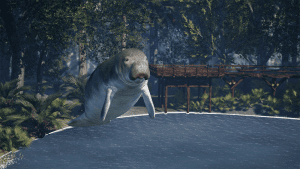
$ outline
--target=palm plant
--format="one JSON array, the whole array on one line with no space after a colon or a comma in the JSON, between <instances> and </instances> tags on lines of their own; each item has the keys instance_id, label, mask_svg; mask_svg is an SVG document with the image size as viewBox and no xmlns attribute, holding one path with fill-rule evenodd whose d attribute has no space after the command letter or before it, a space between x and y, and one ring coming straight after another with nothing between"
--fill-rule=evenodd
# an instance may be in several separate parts
<instances>
[{"instance_id":1,"label":"palm plant","mask_svg":"<svg viewBox=\"0 0 300 169\"><path fill-rule=\"evenodd\" d=\"M58 128L62 128L61 124L55 119L59 117L71 119L68 113L70 109L69 105L58 106L52 103L61 96L61 92L57 92L57 93L50 95L46 98L41 98L33 94L25 94L20 97L27 103L24 103L20 113L16 113L12 115L5 117L7 118L4 122L12 121L14 126L21 125L29 128L28 133L34 133L39 138L43 138L47 132L53 131L52 127L58 126ZM60 103L59 101L55 104ZM33 136L32 134L29 135Z\"/></svg>"},{"instance_id":2,"label":"palm plant","mask_svg":"<svg viewBox=\"0 0 300 169\"><path fill-rule=\"evenodd\" d=\"M87 76L89 76L90 75L86 75L80 76L77 78L70 74L68 74L68 75L62 78L62 79L65 83L60 87L63 88L68 92L65 95L66 98L71 100L75 99L79 101L80 105L80 111L83 111L84 109L84 100L85 90L85 86L87 82Z\"/></svg>"},{"instance_id":3,"label":"palm plant","mask_svg":"<svg viewBox=\"0 0 300 169\"><path fill-rule=\"evenodd\" d=\"M20 99L20 92L24 91L25 90L29 90L32 88L29 86L25 86L18 88L17 89L17 84L19 81L19 79L16 79L8 82L5 82L4 86L3 83L0 83L0 104L1 108L5 107L12 106L17 99ZM15 104L17 104L16 102Z\"/></svg>"},{"instance_id":4,"label":"palm plant","mask_svg":"<svg viewBox=\"0 0 300 169\"><path fill-rule=\"evenodd\" d=\"M4 119L5 121L6 116L16 112L20 111L21 107L23 106L20 92L24 91L25 90L29 90L30 88L30 86L25 86L18 88L17 89L17 84L19 81L20 80L17 79L7 82L3 85L3 83L0 83L0 117L1 123Z\"/></svg>"}]
</instances>

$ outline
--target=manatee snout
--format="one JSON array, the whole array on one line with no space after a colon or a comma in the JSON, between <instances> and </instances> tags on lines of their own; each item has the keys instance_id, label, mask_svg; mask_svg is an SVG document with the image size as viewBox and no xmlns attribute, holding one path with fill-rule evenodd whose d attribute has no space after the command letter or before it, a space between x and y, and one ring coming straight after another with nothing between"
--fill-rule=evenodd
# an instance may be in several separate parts
<instances>
[{"instance_id":1,"label":"manatee snout","mask_svg":"<svg viewBox=\"0 0 300 169\"><path fill-rule=\"evenodd\" d=\"M143 79L148 80L150 77L150 72L149 68L148 61L138 61L140 62L135 62L132 66L130 75L130 79L133 80L137 79L138 78L145 78Z\"/></svg>"}]
</instances>

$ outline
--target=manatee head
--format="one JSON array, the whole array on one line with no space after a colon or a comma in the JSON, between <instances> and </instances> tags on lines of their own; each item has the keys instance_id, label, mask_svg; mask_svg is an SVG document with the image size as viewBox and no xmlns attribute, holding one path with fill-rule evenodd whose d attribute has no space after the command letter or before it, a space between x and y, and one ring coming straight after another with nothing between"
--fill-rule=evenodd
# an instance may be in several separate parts
<instances>
[{"instance_id":1,"label":"manatee head","mask_svg":"<svg viewBox=\"0 0 300 169\"><path fill-rule=\"evenodd\" d=\"M132 49L128 49L124 50L118 54L118 60L117 58L118 66L118 73L121 80L127 84L132 85L137 85L142 83L150 78L150 73L148 61L146 56L141 50L130 48Z\"/></svg>"}]
</instances>

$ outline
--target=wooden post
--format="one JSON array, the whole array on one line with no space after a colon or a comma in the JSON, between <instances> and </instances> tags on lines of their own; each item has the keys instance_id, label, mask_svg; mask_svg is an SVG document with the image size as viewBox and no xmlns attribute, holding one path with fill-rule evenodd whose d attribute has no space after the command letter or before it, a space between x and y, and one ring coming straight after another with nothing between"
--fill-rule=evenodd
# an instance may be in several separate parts
<instances>
[{"instance_id":1,"label":"wooden post","mask_svg":"<svg viewBox=\"0 0 300 169\"><path fill-rule=\"evenodd\" d=\"M211 78L209 78L209 111L211 114L211 99L212 91Z\"/></svg>"},{"instance_id":2,"label":"wooden post","mask_svg":"<svg viewBox=\"0 0 300 169\"><path fill-rule=\"evenodd\" d=\"M161 78L158 78L158 104L156 105L160 105L161 103L160 98L161 100L160 96L161 98L161 92L160 94L161 90L160 92L161 88Z\"/></svg>"},{"instance_id":3,"label":"wooden post","mask_svg":"<svg viewBox=\"0 0 300 169\"><path fill-rule=\"evenodd\" d=\"M168 96L167 98L168 92L168 86L166 86L165 91L165 113L167 113L167 100Z\"/></svg>"},{"instance_id":4,"label":"wooden post","mask_svg":"<svg viewBox=\"0 0 300 169\"><path fill-rule=\"evenodd\" d=\"M161 104L163 109L164 103L163 105L164 99L163 98L167 97L164 95L164 90L166 85L165 84L165 79L162 79L163 81L162 85L163 83L162 89L162 103Z\"/></svg>"},{"instance_id":5,"label":"wooden post","mask_svg":"<svg viewBox=\"0 0 300 169\"><path fill-rule=\"evenodd\" d=\"M274 84L274 86L271 86L273 90L273 96L275 97L277 85L276 87L276 78L272 78L272 84Z\"/></svg>"},{"instance_id":6,"label":"wooden post","mask_svg":"<svg viewBox=\"0 0 300 169\"><path fill-rule=\"evenodd\" d=\"M200 87L198 87L198 100L200 103L200 96L199 98L200 94Z\"/></svg>"},{"instance_id":7,"label":"wooden post","mask_svg":"<svg viewBox=\"0 0 300 169\"><path fill-rule=\"evenodd\" d=\"M204 88L204 95L206 92L206 88ZM204 103L205 102L205 98L203 98Z\"/></svg>"},{"instance_id":8,"label":"wooden post","mask_svg":"<svg viewBox=\"0 0 300 169\"><path fill-rule=\"evenodd\" d=\"M187 113L189 113L189 109L190 97L190 88L191 87L187 86Z\"/></svg>"}]
</instances>

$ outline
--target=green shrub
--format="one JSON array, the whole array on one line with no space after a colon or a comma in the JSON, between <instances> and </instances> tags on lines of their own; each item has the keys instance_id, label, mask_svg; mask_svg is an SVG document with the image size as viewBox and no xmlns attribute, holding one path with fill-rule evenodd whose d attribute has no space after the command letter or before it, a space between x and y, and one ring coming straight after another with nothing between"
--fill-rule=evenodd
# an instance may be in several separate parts
<instances>
[{"instance_id":1,"label":"green shrub","mask_svg":"<svg viewBox=\"0 0 300 169\"><path fill-rule=\"evenodd\" d=\"M249 109L250 106L251 108L251 99L252 101L251 96L252 95L248 94L246 95L241 95L238 100L239 100L237 106L240 107L247 109L245 110Z\"/></svg>"},{"instance_id":2,"label":"green shrub","mask_svg":"<svg viewBox=\"0 0 300 169\"><path fill-rule=\"evenodd\" d=\"M14 127L0 127L0 149L7 151L15 151L19 149L20 147L24 147L28 148L30 146L31 142L31 140L29 136L28 135L27 131L23 131L25 130L21 129L21 126L16 126Z\"/></svg>"},{"instance_id":3,"label":"green shrub","mask_svg":"<svg viewBox=\"0 0 300 169\"><path fill-rule=\"evenodd\" d=\"M85 91L85 87L88 79L87 76L89 75L86 75L80 76L76 78L75 76L71 74L67 74L66 76L61 79L64 81L64 84L59 87L67 91L65 95L65 98L72 100L74 99L78 99L81 104L84 104Z\"/></svg>"},{"instance_id":4,"label":"green shrub","mask_svg":"<svg viewBox=\"0 0 300 169\"><path fill-rule=\"evenodd\" d=\"M266 98L262 105L262 107L266 109L267 113L272 114L270 115L278 114L280 113L278 109L281 107L281 101L278 99L269 95L267 99Z\"/></svg>"},{"instance_id":5,"label":"green shrub","mask_svg":"<svg viewBox=\"0 0 300 169\"><path fill-rule=\"evenodd\" d=\"M228 94L224 97L218 97L210 99L212 100L212 108L217 109L215 110L227 111L232 110L236 108L235 105L236 104L238 103L234 97L233 99L230 92L229 94Z\"/></svg>"},{"instance_id":6,"label":"green shrub","mask_svg":"<svg viewBox=\"0 0 300 169\"><path fill-rule=\"evenodd\" d=\"M71 119L68 114L67 106L65 106L65 99L60 100L58 97L62 94L56 93L49 96L45 99L37 97L36 95L30 94L24 94L22 97L25 102L22 108L21 112L16 113L12 115L6 117L6 121L5 119L4 122L13 122L13 126L21 125L29 128L28 131L30 133L36 133L38 138L43 138L46 133L50 132L54 129L55 131L55 125L61 128L60 123L56 119L60 117L67 118Z\"/></svg>"},{"instance_id":7,"label":"green shrub","mask_svg":"<svg viewBox=\"0 0 300 169\"><path fill-rule=\"evenodd\" d=\"M197 111L202 112L203 109L207 109L209 108L204 108L204 104L207 102L209 95L206 93L204 93L201 97L201 101L199 102L200 101L193 102L195 101L191 101L190 106L191 110L193 110ZM203 100L204 99L206 100Z\"/></svg>"},{"instance_id":8,"label":"green shrub","mask_svg":"<svg viewBox=\"0 0 300 169\"><path fill-rule=\"evenodd\" d=\"M288 113L292 115L300 116L300 86L298 85L292 84L288 84L287 86L287 90L286 90L284 95L283 96L282 105L284 105L284 110Z\"/></svg>"}]
</instances>

